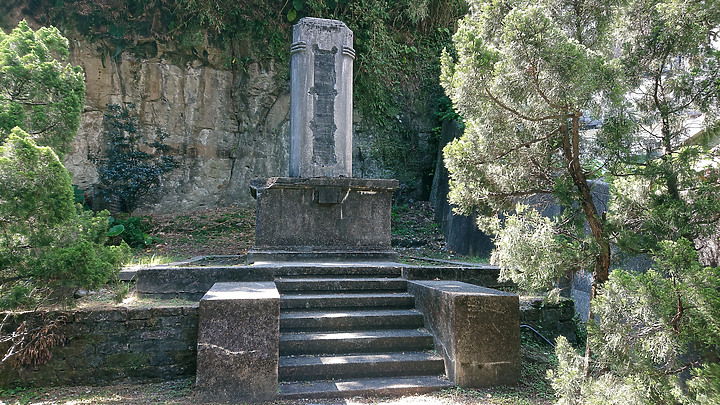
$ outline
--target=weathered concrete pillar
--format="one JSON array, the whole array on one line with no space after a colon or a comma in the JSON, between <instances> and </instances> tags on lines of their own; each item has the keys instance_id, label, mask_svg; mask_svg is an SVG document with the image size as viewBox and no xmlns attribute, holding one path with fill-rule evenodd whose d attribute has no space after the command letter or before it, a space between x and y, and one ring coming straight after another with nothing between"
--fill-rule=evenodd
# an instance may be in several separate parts
<instances>
[{"instance_id":1,"label":"weathered concrete pillar","mask_svg":"<svg viewBox=\"0 0 720 405\"><path fill-rule=\"evenodd\" d=\"M250 185L253 195L257 198L256 245L248 254L248 262L304 260L302 261L384 261L397 259L390 245L390 220L392 193L399 187L396 180L352 179L352 126L353 34L342 21L311 18L302 18L293 28L293 41L291 53L290 174L288 178L276 177L253 180Z\"/></svg>"},{"instance_id":2,"label":"weathered concrete pillar","mask_svg":"<svg viewBox=\"0 0 720 405\"><path fill-rule=\"evenodd\" d=\"M248 282L244 283L216 283L199 302L199 320L197 366L196 382L198 397L201 401L216 402L254 402L270 400L277 395L279 348L279 328L280 296L273 282Z\"/></svg>"},{"instance_id":3,"label":"weathered concrete pillar","mask_svg":"<svg viewBox=\"0 0 720 405\"><path fill-rule=\"evenodd\" d=\"M293 28L293 43L291 47L290 171L290 177L352 177L352 116L353 68L354 52L352 31L340 21L314 18L303 18Z\"/></svg>"},{"instance_id":4,"label":"weathered concrete pillar","mask_svg":"<svg viewBox=\"0 0 720 405\"><path fill-rule=\"evenodd\" d=\"M408 291L415 296L417 309L423 313L426 327L432 331L436 348L445 358L446 371L450 381L463 388L478 388L499 385L511 385L516 383L520 376L521 368L519 318L519 297L514 294L454 281L408 281Z\"/></svg>"}]
</instances>

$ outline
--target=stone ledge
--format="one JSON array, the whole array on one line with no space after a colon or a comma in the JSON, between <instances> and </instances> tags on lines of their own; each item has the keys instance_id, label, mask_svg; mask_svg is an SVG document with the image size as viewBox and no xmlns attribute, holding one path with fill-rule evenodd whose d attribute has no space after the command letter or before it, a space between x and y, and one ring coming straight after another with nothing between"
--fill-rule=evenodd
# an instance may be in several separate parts
<instances>
[{"instance_id":1,"label":"stone ledge","mask_svg":"<svg viewBox=\"0 0 720 405\"><path fill-rule=\"evenodd\" d=\"M269 178L257 178L250 181L250 187L254 197L257 196L255 192L273 188L280 189L313 189L317 187L337 187L346 190L350 189L354 191L386 191L393 192L399 187L399 181L394 179L371 179L340 177L312 177L308 178L300 177L271 177Z\"/></svg>"},{"instance_id":2,"label":"stone ledge","mask_svg":"<svg viewBox=\"0 0 720 405\"><path fill-rule=\"evenodd\" d=\"M432 331L437 349L444 357L448 378L458 386L466 388L478 388L499 385L513 385L519 380L521 370L519 316L519 299L517 295L455 281L408 281L408 290L415 296L416 308L423 313L426 327Z\"/></svg>"},{"instance_id":3,"label":"stone ledge","mask_svg":"<svg viewBox=\"0 0 720 405\"><path fill-rule=\"evenodd\" d=\"M267 269L247 266L218 266L214 267L176 267L172 268L164 267L146 268L138 270L136 278L137 294L142 297L175 298L198 300L217 282L251 282L270 281L274 280L272 271Z\"/></svg>"},{"instance_id":4,"label":"stone ledge","mask_svg":"<svg viewBox=\"0 0 720 405\"><path fill-rule=\"evenodd\" d=\"M265 249L262 247L257 247L247 252L247 257L248 263L269 262L316 263L338 263L361 262L379 262L384 263L397 261L397 253L392 250L384 250L380 251L366 250L349 251L329 250L314 247L280 250L275 247Z\"/></svg>"},{"instance_id":5,"label":"stone ledge","mask_svg":"<svg viewBox=\"0 0 720 405\"><path fill-rule=\"evenodd\" d=\"M515 286L513 282L499 282L498 279L500 271L498 267L489 265L444 267L434 266L416 266L405 266L402 273L404 278L408 280L435 280L458 281L466 283L490 288L507 287Z\"/></svg>"}]
</instances>

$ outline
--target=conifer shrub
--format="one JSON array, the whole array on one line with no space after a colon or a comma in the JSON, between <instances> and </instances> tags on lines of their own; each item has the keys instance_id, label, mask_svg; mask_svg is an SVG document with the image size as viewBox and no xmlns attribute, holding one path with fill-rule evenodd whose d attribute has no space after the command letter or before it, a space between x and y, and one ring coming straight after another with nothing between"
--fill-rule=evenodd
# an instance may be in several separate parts
<instances>
[{"instance_id":1,"label":"conifer shrub","mask_svg":"<svg viewBox=\"0 0 720 405\"><path fill-rule=\"evenodd\" d=\"M58 288L94 288L114 279L128 250L127 246L105 246L109 214L105 211L95 214L74 204L74 196L69 174L51 148L38 146L23 130L16 127L0 147L0 305L4 310L35 305L52 298L66 299L53 294Z\"/></svg>"}]
</instances>

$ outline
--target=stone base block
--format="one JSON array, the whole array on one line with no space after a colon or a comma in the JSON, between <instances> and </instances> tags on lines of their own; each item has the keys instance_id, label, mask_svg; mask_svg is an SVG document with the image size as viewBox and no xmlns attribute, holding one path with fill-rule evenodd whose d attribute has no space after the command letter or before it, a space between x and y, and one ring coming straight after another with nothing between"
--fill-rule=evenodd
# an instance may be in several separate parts
<instances>
[{"instance_id":1,"label":"stone base block","mask_svg":"<svg viewBox=\"0 0 720 405\"><path fill-rule=\"evenodd\" d=\"M445 356L446 371L449 379L457 385L464 388L478 388L499 385L511 385L516 383L520 377L521 367L519 319L519 297L514 294L454 281L408 281L408 290L415 296L417 309L424 314L426 327L433 332L436 349Z\"/></svg>"},{"instance_id":2,"label":"stone base block","mask_svg":"<svg viewBox=\"0 0 720 405\"><path fill-rule=\"evenodd\" d=\"M136 285L138 296L143 297L168 299L177 298L199 301L209 290L212 286L219 282L265 282L274 280L272 269L246 266L216 266L194 267L169 267L160 266L137 270Z\"/></svg>"},{"instance_id":3,"label":"stone base block","mask_svg":"<svg viewBox=\"0 0 720 405\"><path fill-rule=\"evenodd\" d=\"M205 295L199 303L199 321L196 383L198 399L209 402L259 402L273 399L277 394L278 377L280 296L273 282L249 282L245 283L216 283Z\"/></svg>"},{"instance_id":4,"label":"stone base block","mask_svg":"<svg viewBox=\"0 0 720 405\"><path fill-rule=\"evenodd\" d=\"M398 257L397 253L391 250L387 251L325 251L321 250L307 251L285 251L257 250L253 249L247 252L247 259L248 263L272 262L295 262L318 263L335 263L358 262L396 262Z\"/></svg>"},{"instance_id":5,"label":"stone base block","mask_svg":"<svg viewBox=\"0 0 720 405\"><path fill-rule=\"evenodd\" d=\"M332 259L332 252L341 253L364 252L368 255L377 254L380 260L388 260L387 253L392 252L390 231L392 195L398 186L398 180L341 178L277 178L256 179L251 182L251 189L257 200L255 246L248 259L252 263L264 253L275 253L276 257L288 257L292 260L317 260L313 255Z\"/></svg>"}]
</instances>

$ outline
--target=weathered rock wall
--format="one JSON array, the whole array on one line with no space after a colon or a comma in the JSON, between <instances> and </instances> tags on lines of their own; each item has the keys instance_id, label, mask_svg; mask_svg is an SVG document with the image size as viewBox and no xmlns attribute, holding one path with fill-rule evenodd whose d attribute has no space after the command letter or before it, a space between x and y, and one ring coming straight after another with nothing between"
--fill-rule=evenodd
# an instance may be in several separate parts
<instances>
[{"instance_id":1,"label":"weathered rock wall","mask_svg":"<svg viewBox=\"0 0 720 405\"><path fill-rule=\"evenodd\" d=\"M71 62L83 67L86 75L86 104L80 129L64 164L74 175L74 183L90 194L98 180L96 160L107 145L102 136L102 119L107 104L133 103L146 132L153 135L158 127L170 135L166 141L173 149L180 166L167 176L160 191L140 204L137 213L158 212L175 212L229 205L255 206L247 187L251 178L288 176L289 166L289 59L262 53L260 44L279 40L260 36L255 30L239 36L209 33L199 28L187 29L183 38L174 37L169 22L181 15L170 16L171 9L147 7L133 11L122 1L118 9L103 3L94 7L91 0L72 2L68 0L57 10L48 9L50 0L14 0L8 3L0 2L0 29L8 31L24 18L34 28L55 24L70 41ZM396 92L375 117L365 109L361 115L356 90L353 123L353 178L397 178L401 180L399 201L426 199L429 192L438 142L432 129L437 125L436 103L441 94L433 73L426 83L406 83L403 95ZM358 54L355 83L379 79L357 79L364 54ZM407 64L407 68L421 76L426 64ZM82 4L83 10L74 10L72 4ZM188 42L189 32L194 37Z\"/></svg>"},{"instance_id":2,"label":"weathered rock wall","mask_svg":"<svg viewBox=\"0 0 720 405\"><path fill-rule=\"evenodd\" d=\"M97 166L92 160L101 155L104 146L102 120L107 104L133 103L147 134L154 134L156 128L164 129L169 135L166 143L172 147L180 166L167 176L159 192L140 205L139 212L180 212L188 210L233 205L250 207L255 205L249 191L249 181L254 178L289 175L289 118L290 98L286 67L270 62L249 62L241 69L226 69L222 66L220 50L209 47L203 52L209 55L195 58L182 55L158 42L150 41L142 45L145 52L125 51L114 57L111 48L82 39L71 41L72 62L83 67L86 75L87 97L80 130L74 140L72 152L66 157L65 165L74 175L74 181L81 189L91 191L98 180ZM355 113L353 127L353 176L364 178L394 178L397 174L386 168L378 161L373 126ZM397 142L407 143L408 159L416 155L435 156L435 145L429 141L433 124L431 117L407 118L406 139ZM415 184L401 186L408 198L423 198L425 184L431 181L420 176ZM408 162L409 170L424 174L428 173L426 162ZM417 112L408 111L403 113L413 117Z\"/></svg>"},{"instance_id":3,"label":"weathered rock wall","mask_svg":"<svg viewBox=\"0 0 720 405\"><path fill-rule=\"evenodd\" d=\"M87 97L80 130L73 143L73 150L66 158L65 165L74 175L74 183L84 190L91 190L98 178L97 167L92 160L101 154L104 147L102 121L107 103L134 103L142 125L153 135L155 128L163 128L169 135L165 143L171 146L180 166L166 178L158 195L141 205L140 211L180 212L185 210L235 204L245 206L253 204L248 187L250 179L261 176L286 175L288 168L288 142L289 96L286 81L277 80L277 70L274 64L249 63L244 70L226 70L213 65L213 54L179 64L173 50L155 42L149 42L147 58L141 58L137 52L123 52L113 58L102 44L73 39L71 46L71 61L84 69L86 75Z\"/></svg>"}]
</instances>

